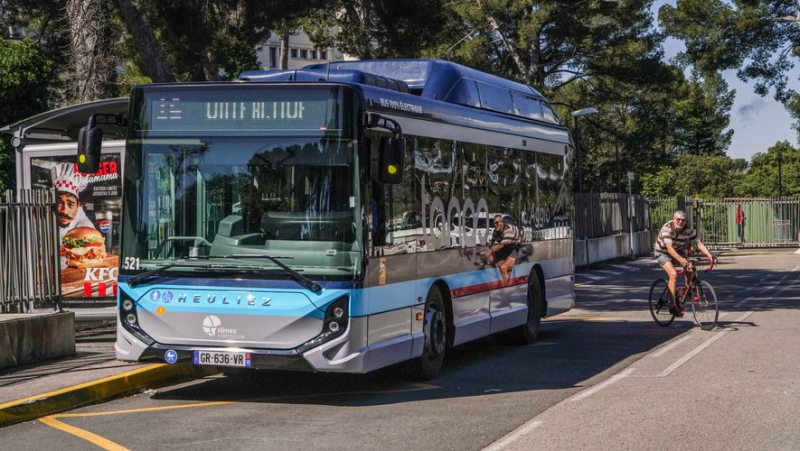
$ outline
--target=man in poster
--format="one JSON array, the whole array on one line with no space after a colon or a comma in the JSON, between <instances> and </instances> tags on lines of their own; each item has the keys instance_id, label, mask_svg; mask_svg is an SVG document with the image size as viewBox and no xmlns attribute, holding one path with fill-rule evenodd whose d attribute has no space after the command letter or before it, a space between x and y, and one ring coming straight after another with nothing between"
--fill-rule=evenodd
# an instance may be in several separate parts
<instances>
[{"instance_id":1,"label":"man in poster","mask_svg":"<svg viewBox=\"0 0 800 451\"><path fill-rule=\"evenodd\" d=\"M77 227L90 227L94 230L94 225L84 212L79 199L80 192L84 190L87 184L85 178L74 172L74 163L59 163L51 169L53 185L57 192L58 214L58 219L60 236L62 240L73 229Z\"/></svg>"}]
</instances>

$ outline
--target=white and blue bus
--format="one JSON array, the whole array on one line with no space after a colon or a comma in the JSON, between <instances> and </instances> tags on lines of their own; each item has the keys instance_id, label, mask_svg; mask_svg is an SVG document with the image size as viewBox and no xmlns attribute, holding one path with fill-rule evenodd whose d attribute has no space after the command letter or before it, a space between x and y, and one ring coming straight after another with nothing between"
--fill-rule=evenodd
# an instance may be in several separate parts
<instances>
[{"instance_id":1,"label":"white and blue bus","mask_svg":"<svg viewBox=\"0 0 800 451\"><path fill-rule=\"evenodd\" d=\"M441 60L391 60L329 63L297 70L247 72L237 82L151 84L133 88L128 117L110 118L127 128L118 295L117 358L128 361L152 359L227 367L362 373L403 362L415 378L436 378L447 348L502 331L519 343L535 342L543 317L565 312L574 306L574 286L570 136L543 96L527 86ZM493 232L492 218L499 215L520 230L516 261L506 283L496 267L482 258ZM97 124L110 119L97 116L80 133L79 170L92 174L102 134Z\"/></svg>"}]
</instances>

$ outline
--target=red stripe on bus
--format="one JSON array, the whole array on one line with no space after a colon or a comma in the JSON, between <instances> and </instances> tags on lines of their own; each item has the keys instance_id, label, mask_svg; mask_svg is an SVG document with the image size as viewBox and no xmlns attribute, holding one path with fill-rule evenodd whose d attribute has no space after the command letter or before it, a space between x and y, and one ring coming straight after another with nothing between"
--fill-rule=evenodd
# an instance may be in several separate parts
<instances>
[{"instance_id":1,"label":"red stripe on bus","mask_svg":"<svg viewBox=\"0 0 800 451\"><path fill-rule=\"evenodd\" d=\"M465 296L501 288L523 284L528 282L528 276L523 276L521 277L511 278L509 285L503 285L502 280L474 285L451 290L451 297L453 298Z\"/></svg>"},{"instance_id":2,"label":"red stripe on bus","mask_svg":"<svg viewBox=\"0 0 800 451\"><path fill-rule=\"evenodd\" d=\"M92 287L91 283L87 282L85 282L84 285L84 296L87 297L91 297L92 293Z\"/></svg>"},{"instance_id":3,"label":"red stripe on bus","mask_svg":"<svg viewBox=\"0 0 800 451\"><path fill-rule=\"evenodd\" d=\"M98 283L98 296L101 297L105 297L106 295L106 284L105 282L102 282Z\"/></svg>"},{"instance_id":4,"label":"red stripe on bus","mask_svg":"<svg viewBox=\"0 0 800 451\"><path fill-rule=\"evenodd\" d=\"M117 284L115 281L112 285L112 293L115 298L117 295Z\"/></svg>"}]
</instances>

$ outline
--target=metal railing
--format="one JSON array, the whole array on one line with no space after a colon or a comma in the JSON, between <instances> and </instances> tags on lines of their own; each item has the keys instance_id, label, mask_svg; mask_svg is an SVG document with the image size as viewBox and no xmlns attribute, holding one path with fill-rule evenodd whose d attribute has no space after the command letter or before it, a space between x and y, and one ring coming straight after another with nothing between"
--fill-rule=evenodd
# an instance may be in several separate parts
<instances>
[{"instance_id":1,"label":"metal railing","mask_svg":"<svg viewBox=\"0 0 800 451\"><path fill-rule=\"evenodd\" d=\"M656 234L658 229L671 219L673 213L678 209L685 210L689 219L689 225L697 230L701 240L707 245L718 247L760 247L797 246L800 229L800 197L768 198L708 198L670 197L670 198L650 198L652 223L651 231ZM740 228L736 221L737 205L741 207L745 215L744 226Z\"/></svg>"},{"instance_id":2,"label":"metal railing","mask_svg":"<svg viewBox=\"0 0 800 451\"><path fill-rule=\"evenodd\" d=\"M633 218L629 216L631 211L630 204L630 198L627 194L611 193L585 193L574 195L575 207L575 235L576 239L595 238L630 232L632 219L634 232L646 230L650 227L650 206L648 200L640 195L633 195Z\"/></svg>"},{"instance_id":3,"label":"metal railing","mask_svg":"<svg viewBox=\"0 0 800 451\"><path fill-rule=\"evenodd\" d=\"M58 308L60 301L59 233L58 229L56 195L53 190L21 190L17 193L9 189L0 204L0 313L25 313L54 305Z\"/></svg>"}]
</instances>

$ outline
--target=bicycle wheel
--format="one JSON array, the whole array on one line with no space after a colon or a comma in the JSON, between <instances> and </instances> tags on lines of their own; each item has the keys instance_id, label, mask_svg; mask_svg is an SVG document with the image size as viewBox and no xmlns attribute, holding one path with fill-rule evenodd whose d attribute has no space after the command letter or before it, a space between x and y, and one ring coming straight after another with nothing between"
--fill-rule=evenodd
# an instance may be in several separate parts
<instances>
[{"instance_id":1,"label":"bicycle wheel","mask_svg":"<svg viewBox=\"0 0 800 451\"><path fill-rule=\"evenodd\" d=\"M668 288L667 281L663 279L657 279L651 286L649 298L649 306L651 314L656 323L661 326L667 326L671 324L675 318L674 314L670 311L671 299L671 295Z\"/></svg>"},{"instance_id":2,"label":"bicycle wheel","mask_svg":"<svg viewBox=\"0 0 800 451\"><path fill-rule=\"evenodd\" d=\"M711 330L716 326L718 319L719 312L716 294L712 286L705 281L701 281L699 285L695 285L693 296L689 301L692 305L693 314L696 324L704 330Z\"/></svg>"}]
</instances>

